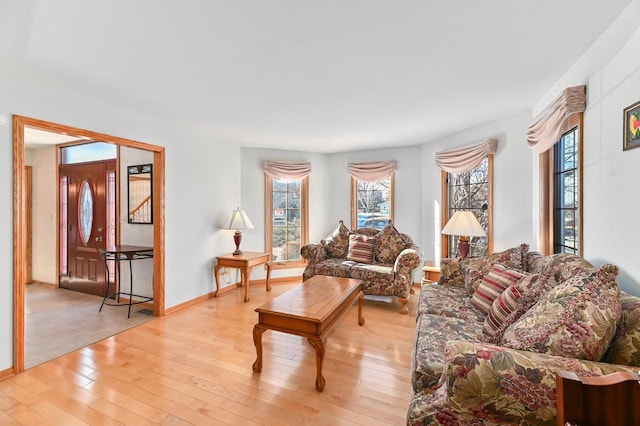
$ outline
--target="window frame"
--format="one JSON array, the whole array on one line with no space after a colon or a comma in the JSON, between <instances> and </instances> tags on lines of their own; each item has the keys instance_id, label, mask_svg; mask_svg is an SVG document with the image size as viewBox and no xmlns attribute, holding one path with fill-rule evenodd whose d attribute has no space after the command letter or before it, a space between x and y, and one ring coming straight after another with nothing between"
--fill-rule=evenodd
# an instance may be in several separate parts
<instances>
[{"instance_id":1,"label":"window frame","mask_svg":"<svg viewBox=\"0 0 640 426\"><path fill-rule=\"evenodd\" d=\"M488 166L488 208L487 239L488 237L488 254L493 253L493 185L494 154L487 154ZM444 228L449 219L449 172L442 170L441 175L441 226L440 230ZM447 235L441 234L441 258L447 258L449 255L449 236Z\"/></svg>"},{"instance_id":2,"label":"window frame","mask_svg":"<svg viewBox=\"0 0 640 426\"><path fill-rule=\"evenodd\" d=\"M540 182L540 215L539 228L540 250L543 255L549 255L555 252L555 237L554 233L555 219L554 180L555 168L554 152L557 144L539 155ZM576 113L565 122L562 131L562 137L572 131L577 130L577 141L578 147L577 151L578 163L577 171L578 175L578 205L576 217L578 224L577 228L578 234L577 255L582 256L584 243L583 224L584 201L583 194L583 140L584 130L583 113Z\"/></svg>"},{"instance_id":3,"label":"window frame","mask_svg":"<svg viewBox=\"0 0 640 426\"><path fill-rule=\"evenodd\" d=\"M271 252L273 247L273 184L274 178L265 172L265 251L271 254L273 260L273 253ZM308 235L309 235L308 218L309 213L308 204L308 185L309 175L299 179L295 179L300 181L300 194L301 226L300 243L301 247L307 244L309 240ZM292 267L303 267L306 263L305 259L301 257L296 260L277 260L278 263ZM277 180L285 180L283 179L274 179Z\"/></svg>"},{"instance_id":4,"label":"window frame","mask_svg":"<svg viewBox=\"0 0 640 426\"><path fill-rule=\"evenodd\" d=\"M361 229L357 227L357 217L358 213L357 196L357 185L359 180L351 175L351 230ZM390 223L394 223L395 215L395 171L391 175L386 178L377 180L379 181L384 180L388 178L390 179L389 209L389 213Z\"/></svg>"}]
</instances>

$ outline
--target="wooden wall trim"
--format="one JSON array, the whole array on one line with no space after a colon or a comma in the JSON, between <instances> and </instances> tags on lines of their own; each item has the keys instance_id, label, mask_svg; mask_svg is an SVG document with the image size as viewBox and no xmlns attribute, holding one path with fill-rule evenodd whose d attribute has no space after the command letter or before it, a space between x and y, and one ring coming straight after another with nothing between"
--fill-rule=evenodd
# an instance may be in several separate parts
<instances>
[{"instance_id":1,"label":"wooden wall trim","mask_svg":"<svg viewBox=\"0 0 640 426\"><path fill-rule=\"evenodd\" d=\"M14 236L13 254L14 297L13 301L14 317L14 361L13 370L15 374L24 370L25 358L25 279L26 234L25 222L24 175L25 160L24 155L24 126L19 117L14 116L13 121L13 229Z\"/></svg>"},{"instance_id":2,"label":"wooden wall trim","mask_svg":"<svg viewBox=\"0 0 640 426\"><path fill-rule=\"evenodd\" d=\"M0 371L0 381L4 380L15 375L15 373L14 368L7 368L9 369L1 370Z\"/></svg>"},{"instance_id":3,"label":"wooden wall trim","mask_svg":"<svg viewBox=\"0 0 640 426\"><path fill-rule=\"evenodd\" d=\"M173 306L165 310L165 315L169 315L190 307L195 305L199 303L214 297L214 292L210 292L195 298Z\"/></svg>"}]
</instances>

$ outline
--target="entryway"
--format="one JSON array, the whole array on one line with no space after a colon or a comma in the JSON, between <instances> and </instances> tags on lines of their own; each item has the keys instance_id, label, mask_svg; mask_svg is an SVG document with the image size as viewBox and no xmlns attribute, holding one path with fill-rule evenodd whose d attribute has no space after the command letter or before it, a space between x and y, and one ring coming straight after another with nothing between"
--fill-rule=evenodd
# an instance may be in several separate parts
<instances>
[{"instance_id":1,"label":"entryway","mask_svg":"<svg viewBox=\"0 0 640 426\"><path fill-rule=\"evenodd\" d=\"M19 373L25 369L25 337L26 304L27 236L26 217L25 156L24 135L25 127L74 136L83 139L106 142L121 147L128 147L152 153L154 168L152 187L153 208L155 220L151 226L153 230L153 250L154 250L152 279L153 295L153 315L160 316L164 315L164 246L165 242L164 229L164 148L157 146L76 128L19 116L13 116L14 140L14 290L14 372ZM77 318L66 323L68 324L87 326ZM108 307L113 312L120 310L116 307ZM56 262L56 268L59 268L60 262ZM126 313L121 316L126 319ZM58 276L61 270L57 269ZM58 217L55 223L59 223Z\"/></svg>"}]
</instances>

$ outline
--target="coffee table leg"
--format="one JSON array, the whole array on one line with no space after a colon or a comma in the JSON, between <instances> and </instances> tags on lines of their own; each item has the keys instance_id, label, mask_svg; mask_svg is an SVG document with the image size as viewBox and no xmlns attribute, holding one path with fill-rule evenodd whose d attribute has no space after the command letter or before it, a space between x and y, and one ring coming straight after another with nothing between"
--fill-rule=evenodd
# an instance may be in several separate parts
<instances>
[{"instance_id":1,"label":"coffee table leg","mask_svg":"<svg viewBox=\"0 0 640 426\"><path fill-rule=\"evenodd\" d=\"M263 327L256 323L253 330L253 336L254 344L256 348L257 357L252 367L254 372L261 372L262 366L262 335L267 329Z\"/></svg>"},{"instance_id":2,"label":"coffee table leg","mask_svg":"<svg viewBox=\"0 0 640 426\"><path fill-rule=\"evenodd\" d=\"M320 392L324 390L325 383L325 379L322 375L322 369L324 354L324 350L326 342L326 337L325 339L313 337L315 338L308 338L309 343L312 345L316 352L317 375L316 376L316 390Z\"/></svg>"},{"instance_id":3,"label":"coffee table leg","mask_svg":"<svg viewBox=\"0 0 640 426\"><path fill-rule=\"evenodd\" d=\"M360 292L359 296L358 307L358 325L363 326L365 322L365 320L362 315L364 298L364 293Z\"/></svg>"}]
</instances>

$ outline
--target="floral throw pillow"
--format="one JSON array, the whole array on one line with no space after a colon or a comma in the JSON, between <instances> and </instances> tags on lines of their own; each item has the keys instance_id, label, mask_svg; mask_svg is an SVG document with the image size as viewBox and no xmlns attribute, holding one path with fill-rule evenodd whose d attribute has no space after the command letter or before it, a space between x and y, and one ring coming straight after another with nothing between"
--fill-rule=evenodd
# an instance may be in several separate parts
<instances>
[{"instance_id":1,"label":"floral throw pillow","mask_svg":"<svg viewBox=\"0 0 640 426\"><path fill-rule=\"evenodd\" d=\"M349 230L341 220L334 231L328 236L321 240L321 243L325 248L330 257L344 259L347 255L349 243Z\"/></svg>"},{"instance_id":2,"label":"floral throw pillow","mask_svg":"<svg viewBox=\"0 0 640 426\"><path fill-rule=\"evenodd\" d=\"M494 265L481 282L478 288L473 295L470 303L475 307L486 314L490 312L493 302L508 288L519 281L524 277L524 273L508 269L500 265Z\"/></svg>"},{"instance_id":3,"label":"floral throw pillow","mask_svg":"<svg viewBox=\"0 0 640 426\"><path fill-rule=\"evenodd\" d=\"M350 261L369 264L373 263L376 239L375 237L369 237L365 235L357 234L349 234L349 243L347 256L347 260Z\"/></svg>"},{"instance_id":4,"label":"floral throw pillow","mask_svg":"<svg viewBox=\"0 0 640 426\"><path fill-rule=\"evenodd\" d=\"M621 300L622 314L613 340L602 361L609 363L619 364L640 367L640 298L622 292Z\"/></svg>"},{"instance_id":5,"label":"floral throw pillow","mask_svg":"<svg viewBox=\"0 0 640 426\"><path fill-rule=\"evenodd\" d=\"M502 341L502 345L517 349L544 353L572 358L596 361L602 357L615 333L617 323L621 315L620 290L615 278L618 272L618 267L608 264L590 274L580 275L570 278L549 291L528 311L505 331Z\"/></svg>"},{"instance_id":6,"label":"floral throw pillow","mask_svg":"<svg viewBox=\"0 0 640 426\"><path fill-rule=\"evenodd\" d=\"M457 258L442 258L440 266L440 277L437 284L465 288L464 277L462 269L460 260Z\"/></svg>"},{"instance_id":7,"label":"floral throw pillow","mask_svg":"<svg viewBox=\"0 0 640 426\"><path fill-rule=\"evenodd\" d=\"M390 222L376 235L377 241L376 259L378 263L389 264L393 264L401 251L405 249L409 244L396 228Z\"/></svg>"}]
</instances>

